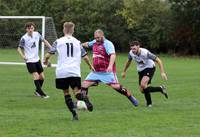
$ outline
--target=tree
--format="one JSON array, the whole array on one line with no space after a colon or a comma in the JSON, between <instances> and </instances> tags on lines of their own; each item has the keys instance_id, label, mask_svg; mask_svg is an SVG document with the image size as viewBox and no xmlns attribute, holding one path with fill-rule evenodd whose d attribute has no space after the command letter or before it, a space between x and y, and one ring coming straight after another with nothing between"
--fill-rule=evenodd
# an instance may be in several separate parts
<instances>
[{"instance_id":1,"label":"tree","mask_svg":"<svg viewBox=\"0 0 200 137\"><path fill-rule=\"evenodd\" d=\"M165 27L168 27L169 21L168 23L169 13L170 15L169 8L170 8L167 2L162 1L158 0L124 0L124 6L123 10L122 10L117 13L125 18L130 30L131 30L135 33L134 35L134 39L138 39L142 41L143 45L144 46L155 50L159 49L159 47L161 43L165 43L166 38L168 34L169 28L167 31Z\"/></svg>"},{"instance_id":2,"label":"tree","mask_svg":"<svg viewBox=\"0 0 200 137\"><path fill-rule=\"evenodd\" d=\"M170 0L172 12L173 12L173 19L174 23L173 25L174 31L173 36L175 43L175 48L176 52L183 54L198 54L200 55L200 31L200 1L188 0Z\"/></svg>"}]
</instances>

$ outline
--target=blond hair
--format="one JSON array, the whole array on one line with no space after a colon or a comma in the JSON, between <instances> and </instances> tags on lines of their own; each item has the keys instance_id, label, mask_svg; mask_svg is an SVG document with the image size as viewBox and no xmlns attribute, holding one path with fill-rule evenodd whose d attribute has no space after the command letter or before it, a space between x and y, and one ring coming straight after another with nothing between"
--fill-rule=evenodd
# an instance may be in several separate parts
<instances>
[{"instance_id":1,"label":"blond hair","mask_svg":"<svg viewBox=\"0 0 200 137\"><path fill-rule=\"evenodd\" d=\"M63 25L63 32L66 34L73 34L74 32L75 24L72 22L65 22Z\"/></svg>"}]
</instances>

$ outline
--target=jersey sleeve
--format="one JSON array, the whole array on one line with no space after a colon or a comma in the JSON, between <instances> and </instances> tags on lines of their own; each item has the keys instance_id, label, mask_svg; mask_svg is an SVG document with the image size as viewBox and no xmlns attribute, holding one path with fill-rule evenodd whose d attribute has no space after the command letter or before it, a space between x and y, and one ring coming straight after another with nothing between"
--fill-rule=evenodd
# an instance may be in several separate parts
<instances>
[{"instance_id":1,"label":"jersey sleeve","mask_svg":"<svg viewBox=\"0 0 200 137\"><path fill-rule=\"evenodd\" d=\"M148 58L154 60L155 61L157 57L156 55L150 52L148 52L147 55Z\"/></svg>"},{"instance_id":2,"label":"jersey sleeve","mask_svg":"<svg viewBox=\"0 0 200 137\"><path fill-rule=\"evenodd\" d=\"M128 56L128 60L131 61L132 61L132 57L129 52Z\"/></svg>"},{"instance_id":3,"label":"jersey sleeve","mask_svg":"<svg viewBox=\"0 0 200 137\"><path fill-rule=\"evenodd\" d=\"M112 42L106 42L104 43L105 45L104 44L106 51L108 55L116 53L115 52L115 48Z\"/></svg>"},{"instance_id":4,"label":"jersey sleeve","mask_svg":"<svg viewBox=\"0 0 200 137\"><path fill-rule=\"evenodd\" d=\"M84 49L82 45L81 46L81 57L83 57L87 55L87 53L85 49Z\"/></svg>"},{"instance_id":5,"label":"jersey sleeve","mask_svg":"<svg viewBox=\"0 0 200 137\"><path fill-rule=\"evenodd\" d=\"M93 45L96 41L97 40L93 40L89 42L88 41L88 46L90 47L94 46Z\"/></svg>"},{"instance_id":6,"label":"jersey sleeve","mask_svg":"<svg viewBox=\"0 0 200 137\"><path fill-rule=\"evenodd\" d=\"M51 50L48 51L48 53L53 54L55 54L57 50L57 41L55 41L52 46L53 47L49 49Z\"/></svg>"},{"instance_id":7,"label":"jersey sleeve","mask_svg":"<svg viewBox=\"0 0 200 137\"><path fill-rule=\"evenodd\" d=\"M39 39L42 41L44 40L44 37L38 32Z\"/></svg>"},{"instance_id":8,"label":"jersey sleeve","mask_svg":"<svg viewBox=\"0 0 200 137\"><path fill-rule=\"evenodd\" d=\"M24 38L21 38L19 44L19 46L17 47L24 48L25 44L25 42Z\"/></svg>"}]
</instances>

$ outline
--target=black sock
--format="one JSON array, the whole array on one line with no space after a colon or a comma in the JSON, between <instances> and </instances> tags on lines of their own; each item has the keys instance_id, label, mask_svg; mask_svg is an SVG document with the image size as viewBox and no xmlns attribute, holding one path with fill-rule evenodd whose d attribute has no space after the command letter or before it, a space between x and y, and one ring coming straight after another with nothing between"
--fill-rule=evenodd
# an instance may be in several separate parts
<instances>
[{"instance_id":1,"label":"black sock","mask_svg":"<svg viewBox=\"0 0 200 137\"><path fill-rule=\"evenodd\" d=\"M127 89L123 87L120 85L120 89L115 89L117 92L128 97L128 93Z\"/></svg>"},{"instance_id":2,"label":"black sock","mask_svg":"<svg viewBox=\"0 0 200 137\"><path fill-rule=\"evenodd\" d=\"M83 93L77 93L76 96L77 100L84 100L84 96Z\"/></svg>"},{"instance_id":3,"label":"black sock","mask_svg":"<svg viewBox=\"0 0 200 137\"><path fill-rule=\"evenodd\" d=\"M43 85L44 80L39 80L41 88Z\"/></svg>"},{"instance_id":4,"label":"black sock","mask_svg":"<svg viewBox=\"0 0 200 137\"><path fill-rule=\"evenodd\" d=\"M85 96L89 95L88 94L88 88L81 87L81 93Z\"/></svg>"},{"instance_id":5,"label":"black sock","mask_svg":"<svg viewBox=\"0 0 200 137\"><path fill-rule=\"evenodd\" d=\"M88 92L88 88L81 88L81 93L76 94L76 98L79 100L83 100L86 104L87 107L89 111L93 111L93 106L91 102L89 100L88 95L87 97Z\"/></svg>"},{"instance_id":6,"label":"black sock","mask_svg":"<svg viewBox=\"0 0 200 137\"><path fill-rule=\"evenodd\" d=\"M41 80L34 80L34 85L35 83L36 90L40 95L44 95L44 93L41 88L40 81Z\"/></svg>"},{"instance_id":7,"label":"black sock","mask_svg":"<svg viewBox=\"0 0 200 137\"><path fill-rule=\"evenodd\" d=\"M70 95L65 95L65 102L68 108L74 117L76 115L76 111L74 109L74 104Z\"/></svg>"},{"instance_id":8,"label":"black sock","mask_svg":"<svg viewBox=\"0 0 200 137\"><path fill-rule=\"evenodd\" d=\"M160 87L154 87L150 86L148 87L144 90L148 90L146 91L150 93L157 92L161 92L162 90L162 88Z\"/></svg>"},{"instance_id":9,"label":"black sock","mask_svg":"<svg viewBox=\"0 0 200 137\"><path fill-rule=\"evenodd\" d=\"M144 95L146 100L147 105L153 104L152 103L151 96L148 88L147 88L142 91L144 91Z\"/></svg>"}]
</instances>

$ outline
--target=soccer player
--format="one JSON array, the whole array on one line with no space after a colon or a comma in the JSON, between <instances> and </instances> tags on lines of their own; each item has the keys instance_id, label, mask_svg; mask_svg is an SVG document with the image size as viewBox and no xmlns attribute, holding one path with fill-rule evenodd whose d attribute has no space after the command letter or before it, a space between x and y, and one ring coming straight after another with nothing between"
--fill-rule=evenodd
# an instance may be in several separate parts
<instances>
[{"instance_id":1,"label":"soccer player","mask_svg":"<svg viewBox=\"0 0 200 137\"><path fill-rule=\"evenodd\" d=\"M36 89L34 93L35 93L35 95L46 99L50 97L44 93L42 89L42 86L44 81L44 77L43 68L40 61L38 53L39 51L39 42L41 41L49 48L51 48L51 46L48 41L43 38L40 34L39 32L35 31L35 25L33 22L29 22L25 24L26 34L25 34L22 36L20 41L17 50L20 55L24 60L26 63L27 68L29 73L32 75Z\"/></svg>"},{"instance_id":2,"label":"soccer player","mask_svg":"<svg viewBox=\"0 0 200 137\"><path fill-rule=\"evenodd\" d=\"M72 36L74 32L74 28L75 26L73 22L66 22L63 24L63 28L64 36L58 39L54 42L52 47L49 52L45 56L45 60L44 64L48 64L48 60L51 56L53 54L56 52L58 53L58 57L56 71L56 88L59 89L63 90L66 105L71 112L73 116L72 120L78 120L78 116L75 110L75 107L70 94L69 91L69 87L71 87L75 94L75 97L79 100L84 100L89 111L93 111L93 107L92 105L88 99L87 96L82 96L84 95L80 92L81 86L81 73L80 71L81 57L83 57L85 61L90 68L91 70L94 67L90 64L89 60L89 56L88 58L87 53L82 46L79 40Z\"/></svg>"},{"instance_id":3,"label":"soccer player","mask_svg":"<svg viewBox=\"0 0 200 137\"><path fill-rule=\"evenodd\" d=\"M95 71L90 72L84 81L82 85L82 92L86 95L87 95L89 86L98 85L99 82L102 82L110 86L115 90L121 94L127 97L135 107L136 106L138 105L138 102L134 96L132 96L130 91L129 91L119 83L116 74L116 70L115 61L116 57L115 50L113 43L105 38L104 36L104 32L102 30L98 29L94 32L94 40L89 42L83 43L83 46L88 48L92 48L93 56L93 66L95 70Z\"/></svg>"},{"instance_id":4,"label":"soccer player","mask_svg":"<svg viewBox=\"0 0 200 137\"><path fill-rule=\"evenodd\" d=\"M160 69L161 77L165 80L167 80L167 76L164 70L164 68L161 60L155 55L148 50L140 47L141 45L139 41L133 41L131 42L130 43L130 49L131 49L129 53L127 62L125 64L122 74L122 78L124 79L126 75L126 71L130 65L132 60L134 60L135 61L137 65L137 69L139 77L139 79L140 91L145 94L144 95L146 100L146 103L147 107L152 107L152 102L150 93L159 92L163 94L167 99L168 97L165 85L163 85L155 87L148 85L150 84L153 77L154 73L156 69L154 61L155 62L157 63Z\"/></svg>"}]
</instances>

